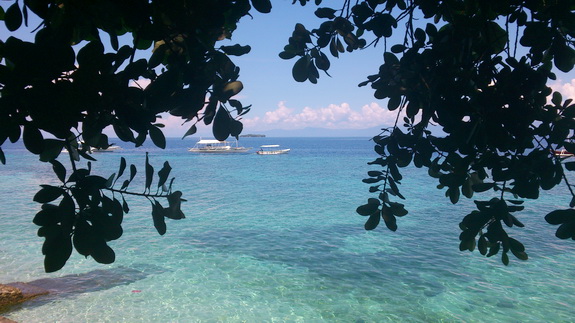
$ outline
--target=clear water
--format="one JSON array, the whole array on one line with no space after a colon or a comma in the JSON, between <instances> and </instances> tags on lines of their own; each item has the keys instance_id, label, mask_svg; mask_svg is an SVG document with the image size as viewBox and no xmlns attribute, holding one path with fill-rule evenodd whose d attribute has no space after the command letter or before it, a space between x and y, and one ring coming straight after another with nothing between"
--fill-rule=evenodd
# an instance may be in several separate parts
<instances>
[{"instance_id":1,"label":"clear water","mask_svg":"<svg viewBox=\"0 0 575 323\"><path fill-rule=\"evenodd\" d=\"M116 250L117 260L113 265L100 265L75 253L62 271L50 274L43 272L41 249L43 239L36 235L37 228L31 221L40 206L31 199L41 183L55 183L49 166L38 162L18 145L4 148L9 164L0 167L0 283L27 282L49 289L53 293L25 303L2 315L18 322L401 322L575 322L575 242L555 239L553 227L546 224L542 216L556 207L566 207L570 199L561 191L546 192L541 200L528 202L520 217L528 228L509 231L526 245L531 260L522 262L512 257L510 266L506 267L497 259L487 259L476 253L458 252L458 222L471 208L471 200L453 206L420 169L408 169L401 189L409 201L409 216L401 219L396 234L382 227L369 233L362 229L365 218L355 214L355 208L366 201L368 186L360 181L372 167L365 164L374 158L372 143L365 138L242 138L242 145L256 147L262 144L279 144L292 150L289 154L276 156L244 155L197 155L186 151L195 141L170 140L168 150L123 147L122 153L99 154L95 169L103 174L115 172L122 154L131 164L143 165L145 151L149 151L152 163L158 171L165 159L170 162L177 178L174 186L184 192L186 220L168 222L168 234L159 237L152 225L149 203L144 200L130 199L131 212L125 217L123 238L110 244Z\"/></svg>"}]
</instances>

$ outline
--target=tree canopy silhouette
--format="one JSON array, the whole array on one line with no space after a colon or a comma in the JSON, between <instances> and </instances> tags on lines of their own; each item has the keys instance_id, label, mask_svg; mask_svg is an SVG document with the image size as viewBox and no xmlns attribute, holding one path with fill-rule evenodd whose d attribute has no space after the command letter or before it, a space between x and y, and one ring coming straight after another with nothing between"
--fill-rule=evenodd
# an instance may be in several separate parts
<instances>
[{"instance_id":1,"label":"tree canopy silhouette","mask_svg":"<svg viewBox=\"0 0 575 323\"><path fill-rule=\"evenodd\" d=\"M381 156L370 164L381 165L381 171L370 171L364 182L372 185L369 191L378 195L356 209L359 214L368 217L364 228L374 230L382 220L391 231L397 230L397 218L409 213L398 199L405 199L397 186L403 178L400 169L410 165L427 168L429 176L438 180L438 185L454 205L461 197L472 198L474 193L491 191L493 199L475 201L477 209L464 216L460 224L460 250L472 251L477 247L481 254L489 257L500 253L505 266L509 263L509 250L518 259L527 260L528 256L522 243L508 235L504 227L524 226L518 218L525 199L538 199L541 191L564 184L574 198L564 206L570 208L555 210L544 216L547 222L558 227L555 235L561 239L575 238L575 195L565 171L575 170L575 161L565 161L554 152L561 150L575 152L575 106L570 98L566 100L546 84L556 78L555 71L570 72L575 64L575 3L568 1L504 1L370 0L366 1L344 1L341 8L320 7L314 13L325 20L319 27L310 31L299 23L280 56L285 59L298 58L292 69L295 81L317 83L320 70L328 72L330 65L327 53L334 57L373 45L383 46L383 65L358 86L372 86L376 99L387 99L388 110L398 111L396 124L374 137L375 151ZM399 43L388 44L388 39L400 33Z\"/></svg>"},{"instance_id":2,"label":"tree canopy silhouette","mask_svg":"<svg viewBox=\"0 0 575 323\"><path fill-rule=\"evenodd\" d=\"M371 185L369 191L377 195L356 211L367 218L365 229L374 230L382 220L391 231L397 230L397 218L407 214L399 187L403 176L400 170L409 165L427 168L430 177L435 178L453 204L463 196L471 199L476 192L492 192L494 198L475 202L477 207L461 220L460 249L473 251L477 247L482 255L493 256L501 251L502 263L509 264L508 252L525 261L528 256L522 243L508 235L503 226L524 226L518 219L524 199L538 199L540 191L564 184L574 198L563 209L550 212L544 219L558 227L556 236L562 239L575 238L575 194L565 171L575 170L575 162L565 162L553 152L563 148L574 153L575 105L547 87L557 71L570 72L574 65L575 4L569 1L469 0L381 0L359 1L343 0L335 8L315 7L315 14L326 21L311 31L298 23L279 57L296 60L291 74L296 81L317 83L322 70L327 74L331 64L329 58L373 46L382 50L383 64L359 86L371 86L377 99L387 100L387 109L398 112L396 124L373 138L379 157L370 164L382 166L363 181ZM137 195L151 200L153 224L161 235L166 232L165 218L182 219L182 192L172 190L173 177L168 183L171 168L168 162L156 173L147 157L144 167L145 187L138 192L129 187L138 172L122 158L117 173L105 177L92 174L91 167L77 168L80 159L92 160L89 150L110 146L103 129L111 126L119 139L140 146L148 137L161 149L167 144L157 117L166 112L190 123L184 137L195 133L198 121L212 126L214 136L220 140L239 135L243 128L239 119L251 109L233 97L243 89L238 68L230 58L250 53L249 45L223 46L218 41L231 38L241 18L253 12L268 13L272 10L271 0L132 0L120 1L14 0L0 16L11 33L28 24L31 12L41 19L31 43L12 36L0 44L0 144L22 140L27 150L52 164L56 177L62 182L59 186L43 185L33 199L43 205L34 218L44 241L45 269L49 272L62 269L73 250L104 264L115 261L114 252L106 243L122 236L122 217L130 210L124 195ZM294 0L294 4L309 5L307 0ZM0 162L7 162L0 147ZM149 84L144 88L138 84L144 79Z\"/></svg>"}]
</instances>

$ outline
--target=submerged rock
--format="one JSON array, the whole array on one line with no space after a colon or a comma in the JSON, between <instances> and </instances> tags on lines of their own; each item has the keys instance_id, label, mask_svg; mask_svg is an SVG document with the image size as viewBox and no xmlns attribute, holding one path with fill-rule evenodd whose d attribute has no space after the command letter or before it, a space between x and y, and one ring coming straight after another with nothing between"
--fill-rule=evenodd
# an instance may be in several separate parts
<instances>
[{"instance_id":1,"label":"submerged rock","mask_svg":"<svg viewBox=\"0 0 575 323\"><path fill-rule=\"evenodd\" d=\"M5 284L0 284L0 313L4 312L10 308L10 307L41 295L44 295L50 293L46 290L26 283L18 282L13 283Z\"/></svg>"}]
</instances>

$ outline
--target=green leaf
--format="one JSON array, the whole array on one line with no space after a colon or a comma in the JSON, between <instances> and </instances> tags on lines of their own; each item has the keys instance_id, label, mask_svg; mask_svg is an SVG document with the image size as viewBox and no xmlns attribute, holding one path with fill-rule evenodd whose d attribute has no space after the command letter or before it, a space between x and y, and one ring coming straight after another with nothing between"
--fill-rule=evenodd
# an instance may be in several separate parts
<instances>
[{"instance_id":1,"label":"green leaf","mask_svg":"<svg viewBox=\"0 0 575 323\"><path fill-rule=\"evenodd\" d=\"M114 173L111 175L110 175L106 182L106 186L107 188L111 188L113 185L116 174Z\"/></svg>"},{"instance_id":2,"label":"green leaf","mask_svg":"<svg viewBox=\"0 0 575 323\"><path fill-rule=\"evenodd\" d=\"M253 0L251 1L253 6L258 12L263 13L267 13L271 12L272 6L271 1L269 0Z\"/></svg>"},{"instance_id":3,"label":"green leaf","mask_svg":"<svg viewBox=\"0 0 575 323\"><path fill-rule=\"evenodd\" d=\"M222 106L220 106L215 116L212 130L214 135L215 139L222 141L226 140L230 134L230 130L231 118L227 110Z\"/></svg>"},{"instance_id":4,"label":"green leaf","mask_svg":"<svg viewBox=\"0 0 575 323\"><path fill-rule=\"evenodd\" d=\"M308 78L308 73L309 59L310 61L309 55L305 55L298 59L294 65L292 69L292 75L294 79L298 82L305 82Z\"/></svg>"},{"instance_id":5,"label":"green leaf","mask_svg":"<svg viewBox=\"0 0 575 323\"><path fill-rule=\"evenodd\" d=\"M115 253L105 242L101 242L94 245L93 248L91 255L96 262L103 264L110 264L114 262L115 260Z\"/></svg>"},{"instance_id":6,"label":"green leaf","mask_svg":"<svg viewBox=\"0 0 575 323\"><path fill-rule=\"evenodd\" d=\"M4 17L5 24L8 30L12 32L15 31L21 27L23 20L23 18L21 10L18 1L15 1L6 11Z\"/></svg>"},{"instance_id":7,"label":"green leaf","mask_svg":"<svg viewBox=\"0 0 575 323\"><path fill-rule=\"evenodd\" d=\"M114 131L120 140L127 142L134 142L136 141L133 133L128 126L121 125L116 122L117 123L113 123L113 127Z\"/></svg>"},{"instance_id":8,"label":"green leaf","mask_svg":"<svg viewBox=\"0 0 575 323\"><path fill-rule=\"evenodd\" d=\"M473 184L472 187L473 191L476 192L483 192L492 189L495 185L495 183L479 183L477 184Z\"/></svg>"},{"instance_id":9,"label":"green leaf","mask_svg":"<svg viewBox=\"0 0 575 323\"><path fill-rule=\"evenodd\" d=\"M59 161L55 160L51 160L50 163L52 164L52 168L55 174L57 175L58 179L64 183L65 183L66 174L66 170L65 168Z\"/></svg>"},{"instance_id":10,"label":"green leaf","mask_svg":"<svg viewBox=\"0 0 575 323\"><path fill-rule=\"evenodd\" d=\"M510 265L509 264L509 258L506 252L503 252L502 255L502 263L506 266Z\"/></svg>"},{"instance_id":11,"label":"green leaf","mask_svg":"<svg viewBox=\"0 0 575 323\"><path fill-rule=\"evenodd\" d=\"M391 50L392 53L400 53L406 50L406 46L399 44L395 44L397 45L393 45L390 50Z\"/></svg>"},{"instance_id":12,"label":"green leaf","mask_svg":"<svg viewBox=\"0 0 575 323\"><path fill-rule=\"evenodd\" d=\"M568 239L574 237L575 237L575 220L571 220L560 225L555 234L556 237L560 239Z\"/></svg>"},{"instance_id":13,"label":"green leaf","mask_svg":"<svg viewBox=\"0 0 575 323\"><path fill-rule=\"evenodd\" d=\"M97 237L92 226L85 219L81 218L76 222L74 233L72 239L73 245L77 252L86 257L91 255L94 245L98 243L98 240L101 240L101 238Z\"/></svg>"},{"instance_id":14,"label":"green leaf","mask_svg":"<svg viewBox=\"0 0 575 323\"><path fill-rule=\"evenodd\" d=\"M331 8L325 7L320 8L316 9L315 14L318 18L322 18L331 19L335 18L335 14L336 10Z\"/></svg>"},{"instance_id":15,"label":"green leaf","mask_svg":"<svg viewBox=\"0 0 575 323\"><path fill-rule=\"evenodd\" d=\"M38 232L39 236L45 237L45 241L42 248L42 251L45 256L44 261L44 267L46 272L49 273L57 271L64 267L72 252L73 248L70 236L64 234L61 227L57 225L53 225L40 228Z\"/></svg>"},{"instance_id":16,"label":"green leaf","mask_svg":"<svg viewBox=\"0 0 575 323\"><path fill-rule=\"evenodd\" d=\"M244 46L238 45L240 44L236 44L232 46L221 46L220 49L225 53L228 55L241 56L250 52L252 48L248 45Z\"/></svg>"},{"instance_id":17,"label":"green leaf","mask_svg":"<svg viewBox=\"0 0 575 323\"><path fill-rule=\"evenodd\" d=\"M43 149L41 153L40 154L40 160L44 162L48 162L56 159L62 151L64 147L65 143L66 142L62 140L50 139L45 139L43 142Z\"/></svg>"},{"instance_id":18,"label":"green leaf","mask_svg":"<svg viewBox=\"0 0 575 323\"><path fill-rule=\"evenodd\" d=\"M137 173L137 169L135 165L133 164L131 164L130 169L130 177L129 181L131 182L133 180Z\"/></svg>"},{"instance_id":19,"label":"green leaf","mask_svg":"<svg viewBox=\"0 0 575 323\"><path fill-rule=\"evenodd\" d=\"M126 161L124 157L121 157L120 168L119 166L118 174L117 178L119 178L123 175L126 168Z\"/></svg>"},{"instance_id":20,"label":"green leaf","mask_svg":"<svg viewBox=\"0 0 575 323\"><path fill-rule=\"evenodd\" d=\"M575 50L572 48L562 43L561 44L553 47L554 51L554 63L557 68L558 69L563 72L566 73L570 72L573 68L575 64Z\"/></svg>"},{"instance_id":21,"label":"green leaf","mask_svg":"<svg viewBox=\"0 0 575 323\"><path fill-rule=\"evenodd\" d=\"M391 214L387 208L383 207L381 211L381 215L387 228L392 231L395 232L397 229L396 217L392 214Z\"/></svg>"},{"instance_id":22,"label":"green leaf","mask_svg":"<svg viewBox=\"0 0 575 323\"><path fill-rule=\"evenodd\" d=\"M221 102L225 102L242 91L243 89L243 83L240 81L235 81L227 83L224 87L223 86L222 92L219 98Z\"/></svg>"},{"instance_id":23,"label":"green leaf","mask_svg":"<svg viewBox=\"0 0 575 323\"><path fill-rule=\"evenodd\" d=\"M487 240L483 234L481 234L478 240L478 242L477 246L479 251L482 255L486 255L487 253L487 247L488 243Z\"/></svg>"},{"instance_id":24,"label":"green leaf","mask_svg":"<svg viewBox=\"0 0 575 323\"><path fill-rule=\"evenodd\" d=\"M165 149L166 147L166 139L162 131L157 127L153 125L150 125L149 129L149 133L150 137L155 145L161 149Z\"/></svg>"},{"instance_id":25,"label":"green leaf","mask_svg":"<svg viewBox=\"0 0 575 323\"><path fill-rule=\"evenodd\" d=\"M58 224L62 220L60 208L58 206L51 204L43 204L41 210L34 216L33 223L39 226L45 226L54 225Z\"/></svg>"},{"instance_id":26,"label":"green leaf","mask_svg":"<svg viewBox=\"0 0 575 323\"><path fill-rule=\"evenodd\" d=\"M165 161L163 166L161 170L159 171L158 172L158 182L157 186L160 187L164 185L172 169L168 162L169 161Z\"/></svg>"},{"instance_id":27,"label":"green leaf","mask_svg":"<svg viewBox=\"0 0 575 323\"><path fill-rule=\"evenodd\" d=\"M158 41L156 44L152 54L148 62L148 68L154 68L163 63L166 56L167 51L169 48L162 40L160 45Z\"/></svg>"},{"instance_id":28,"label":"green leaf","mask_svg":"<svg viewBox=\"0 0 575 323\"><path fill-rule=\"evenodd\" d=\"M375 229L379 225L381 217L380 216L379 212L378 212L371 215L370 216L366 222L364 226L365 230L371 230Z\"/></svg>"},{"instance_id":29,"label":"green leaf","mask_svg":"<svg viewBox=\"0 0 575 323\"><path fill-rule=\"evenodd\" d=\"M281 53L280 51L279 57L285 60L288 60L297 56L296 52L294 51L282 51Z\"/></svg>"},{"instance_id":30,"label":"green leaf","mask_svg":"<svg viewBox=\"0 0 575 323\"><path fill-rule=\"evenodd\" d=\"M154 226L159 234L162 235L166 234L167 229L165 221L164 212L164 208L160 205L158 201L154 201L156 202L152 204L152 214Z\"/></svg>"},{"instance_id":31,"label":"green leaf","mask_svg":"<svg viewBox=\"0 0 575 323\"><path fill-rule=\"evenodd\" d=\"M460 195L460 191L458 187L449 187L446 193L449 197L452 204L456 204L459 200Z\"/></svg>"},{"instance_id":32,"label":"green leaf","mask_svg":"<svg viewBox=\"0 0 575 323\"><path fill-rule=\"evenodd\" d=\"M360 215L366 216L371 215L379 211L379 204L368 203L357 207L357 208L355 211Z\"/></svg>"},{"instance_id":33,"label":"green leaf","mask_svg":"<svg viewBox=\"0 0 575 323\"><path fill-rule=\"evenodd\" d=\"M188 136L195 134L197 132L197 128L195 124L193 124L187 131L182 138L183 139Z\"/></svg>"},{"instance_id":34,"label":"green leaf","mask_svg":"<svg viewBox=\"0 0 575 323\"><path fill-rule=\"evenodd\" d=\"M575 221L575 209L566 209L562 210L555 210L549 213L545 216L545 220L550 224L554 225L558 225L567 222L571 221Z\"/></svg>"},{"instance_id":35,"label":"green leaf","mask_svg":"<svg viewBox=\"0 0 575 323\"><path fill-rule=\"evenodd\" d=\"M150 189L153 178L154 169L152 165L149 162L149 156L148 152L146 152L145 165L145 189Z\"/></svg>"},{"instance_id":36,"label":"green leaf","mask_svg":"<svg viewBox=\"0 0 575 323\"><path fill-rule=\"evenodd\" d=\"M62 188L54 186L46 185L39 185L42 187L35 195L33 199L35 202L42 203L48 203L60 197L64 192Z\"/></svg>"},{"instance_id":37,"label":"green leaf","mask_svg":"<svg viewBox=\"0 0 575 323\"><path fill-rule=\"evenodd\" d=\"M34 154L38 155L43 152L44 146L44 140L40 130L36 127L30 124L26 124L24 127L23 136L23 141L25 146L27 150Z\"/></svg>"},{"instance_id":38,"label":"green leaf","mask_svg":"<svg viewBox=\"0 0 575 323\"><path fill-rule=\"evenodd\" d=\"M499 252L501 244L499 243L496 244L491 246L489 250L489 253L485 256L490 257L497 254Z\"/></svg>"}]
</instances>

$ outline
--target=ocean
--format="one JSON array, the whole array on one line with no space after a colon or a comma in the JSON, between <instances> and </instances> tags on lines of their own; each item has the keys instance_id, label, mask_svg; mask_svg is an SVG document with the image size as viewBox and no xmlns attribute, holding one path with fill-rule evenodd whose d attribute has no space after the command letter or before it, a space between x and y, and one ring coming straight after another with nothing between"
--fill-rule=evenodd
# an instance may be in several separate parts
<instances>
[{"instance_id":1,"label":"ocean","mask_svg":"<svg viewBox=\"0 0 575 323\"><path fill-rule=\"evenodd\" d=\"M467 199L453 206L424 170L411 167L405 169L401 188L409 215L398 219L398 232L391 232L382 224L375 231L364 231L365 218L355 213L355 209L373 196L362 181L368 171L378 168L366 164L377 157L369 138L266 138L240 138L241 145L255 148L248 154L220 155L193 154L187 151L200 138L168 139L168 149L163 150L146 145L137 149L121 142L122 151L95 154L94 172L106 176L118 170L120 156L139 167L141 180L146 150L157 172L166 159L173 168L174 188L183 191L185 220L167 222L168 232L160 237L153 226L149 201L141 198L128 198L130 212L124 217L122 238L109 243L116 252L116 263L103 265L74 253L62 270L48 274L43 271L42 243L32 219L41 205L31 201L40 184L57 182L49 164L41 163L18 144L3 147L8 165L0 165L0 283L26 282L49 289L52 293L21 304L0 315L21 322L575 322L575 241L554 238L555 227L547 224L542 217L556 208L567 208L570 200L568 193L561 189L543 192L539 201L526 201L526 209L517 216L527 227L508 229L509 234L525 244L530 260L521 261L512 256L509 266L503 266L499 257L485 258L477 252L459 252L459 221L473 209L473 201ZM261 144L278 144L291 150L289 154L261 156L254 153ZM493 195L475 194L474 199L488 200Z\"/></svg>"}]
</instances>

